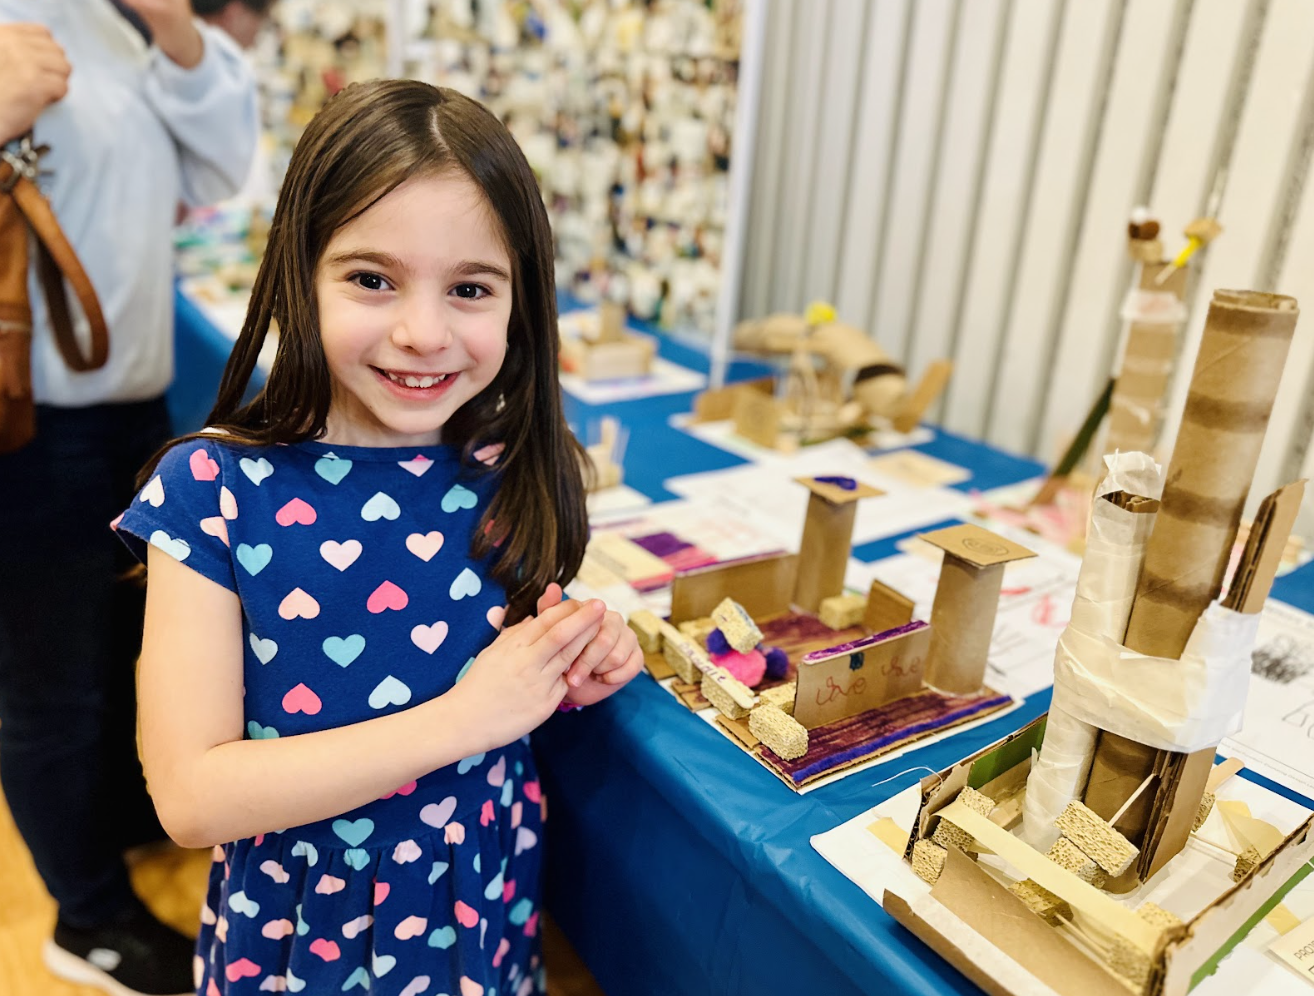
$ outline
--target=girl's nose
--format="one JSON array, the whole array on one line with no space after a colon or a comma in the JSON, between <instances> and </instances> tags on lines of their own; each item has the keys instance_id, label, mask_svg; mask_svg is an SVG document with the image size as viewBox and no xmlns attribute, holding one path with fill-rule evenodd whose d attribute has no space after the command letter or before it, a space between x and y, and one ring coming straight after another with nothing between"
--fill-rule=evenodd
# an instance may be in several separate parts
<instances>
[{"instance_id":1,"label":"girl's nose","mask_svg":"<svg viewBox=\"0 0 1314 996\"><path fill-rule=\"evenodd\" d=\"M428 301L417 301L408 305L402 312L392 332L392 341L400 348L420 354L425 354L443 349L451 344L453 336L447 312L439 303Z\"/></svg>"}]
</instances>

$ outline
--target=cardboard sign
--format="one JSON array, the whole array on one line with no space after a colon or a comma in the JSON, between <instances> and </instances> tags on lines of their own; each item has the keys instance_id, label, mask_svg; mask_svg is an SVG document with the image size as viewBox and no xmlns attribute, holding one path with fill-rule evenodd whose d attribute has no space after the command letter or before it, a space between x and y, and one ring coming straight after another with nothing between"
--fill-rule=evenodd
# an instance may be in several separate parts
<instances>
[{"instance_id":1,"label":"cardboard sign","mask_svg":"<svg viewBox=\"0 0 1314 996\"><path fill-rule=\"evenodd\" d=\"M919 621L902 628L805 655L799 665L794 718L810 730L864 712L921 690L931 631L927 623Z\"/></svg>"},{"instance_id":2,"label":"cardboard sign","mask_svg":"<svg viewBox=\"0 0 1314 996\"><path fill-rule=\"evenodd\" d=\"M1277 938L1269 947L1269 952L1302 977L1314 987L1314 919L1310 919Z\"/></svg>"}]
</instances>

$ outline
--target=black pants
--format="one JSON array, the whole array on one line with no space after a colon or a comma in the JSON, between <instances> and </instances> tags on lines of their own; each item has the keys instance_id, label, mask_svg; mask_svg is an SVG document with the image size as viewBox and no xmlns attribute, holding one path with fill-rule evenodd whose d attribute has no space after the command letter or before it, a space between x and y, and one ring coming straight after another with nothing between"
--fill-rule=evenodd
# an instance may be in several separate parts
<instances>
[{"instance_id":1,"label":"black pants","mask_svg":"<svg viewBox=\"0 0 1314 996\"><path fill-rule=\"evenodd\" d=\"M133 897L121 852L127 847L164 837L146 792L136 748L135 663L141 648L145 593L139 582L122 578L134 561L108 525L133 499L135 474L170 434L164 399L154 401L67 409L38 406L36 439L20 451L0 457L0 781L15 822L65 923L93 927L123 909Z\"/></svg>"}]
</instances>

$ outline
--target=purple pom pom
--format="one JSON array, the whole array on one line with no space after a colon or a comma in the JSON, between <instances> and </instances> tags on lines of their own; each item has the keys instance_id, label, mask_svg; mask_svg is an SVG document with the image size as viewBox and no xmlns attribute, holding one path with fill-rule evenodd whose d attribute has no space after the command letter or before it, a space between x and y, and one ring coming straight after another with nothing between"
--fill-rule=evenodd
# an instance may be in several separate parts
<instances>
[{"instance_id":1,"label":"purple pom pom","mask_svg":"<svg viewBox=\"0 0 1314 996\"><path fill-rule=\"evenodd\" d=\"M707 649L710 654L719 655L730 653L731 648L726 638L720 629L716 628L709 633L706 640Z\"/></svg>"},{"instance_id":2,"label":"purple pom pom","mask_svg":"<svg viewBox=\"0 0 1314 996\"><path fill-rule=\"evenodd\" d=\"M774 647L766 650L767 677L774 680L786 678L788 663L788 656L782 648Z\"/></svg>"}]
</instances>

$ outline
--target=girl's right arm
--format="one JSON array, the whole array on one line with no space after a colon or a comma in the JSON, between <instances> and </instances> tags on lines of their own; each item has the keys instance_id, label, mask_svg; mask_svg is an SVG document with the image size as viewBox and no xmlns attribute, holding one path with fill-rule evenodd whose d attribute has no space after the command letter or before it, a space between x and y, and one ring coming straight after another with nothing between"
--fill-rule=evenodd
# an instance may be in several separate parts
<instances>
[{"instance_id":1,"label":"girl's right arm","mask_svg":"<svg viewBox=\"0 0 1314 996\"><path fill-rule=\"evenodd\" d=\"M438 768L511 742L542 723L560 703L568 687L563 676L584 646L597 634L604 611L600 602L564 602L503 631L450 692L404 711L335 729L283 738L244 740L242 614L237 595L153 547L150 551L145 636L139 671L139 709L144 770L161 821L172 838L183 846L202 847L313 822L345 813Z\"/></svg>"}]
</instances>

